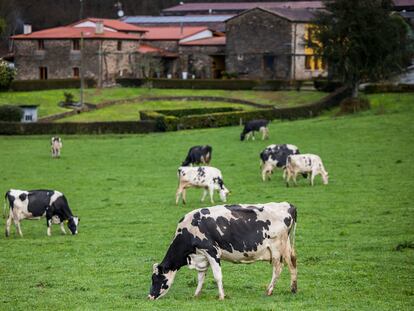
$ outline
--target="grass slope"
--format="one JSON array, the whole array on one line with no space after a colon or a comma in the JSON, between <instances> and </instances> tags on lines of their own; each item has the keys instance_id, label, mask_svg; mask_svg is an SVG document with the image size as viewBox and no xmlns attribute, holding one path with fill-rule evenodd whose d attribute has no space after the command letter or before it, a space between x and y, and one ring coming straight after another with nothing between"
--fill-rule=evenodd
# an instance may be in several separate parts
<instances>
[{"instance_id":1,"label":"grass slope","mask_svg":"<svg viewBox=\"0 0 414 311\"><path fill-rule=\"evenodd\" d=\"M263 91L238 91L216 90L189 90L181 89L177 90L171 89L128 88L109 88L105 89L85 89L84 101L89 103L96 104L105 101L131 98L141 96L147 97L152 96L218 96L249 100L259 103L276 105L278 107L301 105L310 103L324 97L326 93L314 91L306 91L302 92L292 91L267 92ZM64 100L64 92L69 92L73 94L75 102L79 100L79 90L73 89L52 90L27 92L0 92L0 105L9 104L26 104L39 105L39 117L42 117L63 112L69 110L58 106L59 102Z\"/></svg>"},{"instance_id":2,"label":"grass slope","mask_svg":"<svg viewBox=\"0 0 414 311\"><path fill-rule=\"evenodd\" d=\"M0 137L0 194L11 188L31 189L44 188L58 189L66 194L73 211L82 218L78 236L62 236L55 225L52 238L46 236L45 221L23 221L22 228L25 238L16 238L13 228L11 238L0 237L0 310L60 309L99 310L123 309L158 310L411 310L414 304L414 250L408 247L396 252L396 245L414 241L413 173L414 169L413 107L406 105L395 111L386 111L382 114L365 113L357 116L334 118L327 117L291 122L272 122L270 141L238 142L240 128L236 127L146 135L98 136L63 136L64 147L61 160L51 160L49 153L49 137ZM233 191L230 203L249 203L287 200L298 207L298 223L296 241L298 260L298 294L290 295L287 268L283 271L272 298L263 295L271 276L271 265L262 262L244 266L223 262L224 289L228 298L223 302L217 301L217 289L210 270L201 299L191 298L196 286L196 273L184 267L178 274L173 287L165 298L155 302L147 301L152 263L161 261L173 236L178 221L185 212L210 204L200 204L201 190L188 190L188 206L174 206L174 196L177 184L176 169L191 145L209 143L214 147L212 165L222 170L226 185ZM330 175L330 185L322 186L319 177L313 189L302 179L298 187L286 188L278 171L271 182L263 183L260 178L258 153L269 143L291 143L300 147L301 151L320 154Z\"/></svg>"}]
</instances>

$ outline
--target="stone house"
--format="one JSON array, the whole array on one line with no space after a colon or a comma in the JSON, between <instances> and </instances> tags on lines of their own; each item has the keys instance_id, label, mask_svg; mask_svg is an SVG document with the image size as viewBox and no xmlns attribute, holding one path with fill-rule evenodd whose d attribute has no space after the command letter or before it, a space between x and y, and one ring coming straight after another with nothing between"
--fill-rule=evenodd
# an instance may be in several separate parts
<instances>
[{"instance_id":1,"label":"stone house","mask_svg":"<svg viewBox=\"0 0 414 311\"><path fill-rule=\"evenodd\" d=\"M273 9L256 8L246 11L226 21L226 71L237 74L240 78L261 79L273 79L304 80L326 75L326 67L322 60L317 58L311 46L314 11L306 9Z\"/></svg>"},{"instance_id":2,"label":"stone house","mask_svg":"<svg viewBox=\"0 0 414 311\"><path fill-rule=\"evenodd\" d=\"M140 41L146 30L141 28L114 20L108 20L86 19L74 24L33 32L28 31L24 34L13 36L14 44L15 66L17 70L17 80L43 79L80 78L82 68L85 77L93 78L100 82L113 81L114 77L133 75L133 69L130 64L134 62L132 58L136 52Z\"/></svg>"}]
</instances>

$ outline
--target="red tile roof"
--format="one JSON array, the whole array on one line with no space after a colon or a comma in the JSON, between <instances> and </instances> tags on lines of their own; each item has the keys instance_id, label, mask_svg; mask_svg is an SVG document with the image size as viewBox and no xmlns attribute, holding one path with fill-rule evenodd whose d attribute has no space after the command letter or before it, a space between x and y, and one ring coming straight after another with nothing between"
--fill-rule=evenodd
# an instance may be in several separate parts
<instances>
[{"instance_id":1,"label":"red tile roof","mask_svg":"<svg viewBox=\"0 0 414 311\"><path fill-rule=\"evenodd\" d=\"M115 39L134 40L138 40L141 38L137 35L133 34L128 34L123 32L111 31L105 31L101 34L95 34L95 27L77 27L66 26L62 27L59 27L47 29L31 33L32 34L24 34L12 36L13 39L81 39L81 34L83 31L83 38L88 39Z\"/></svg>"},{"instance_id":2,"label":"red tile roof","mask_svg":"<svg viewBox=\"0 0 414 311\"><path fill-rule=\"evenodd\" d=\"M224 36L216 36L218 37L213 37L209 38L196 40L184 42L185 43L180 43L180 45L191 46L201 46L220 45L225 45L226 43L226 37Z\"/></svg>"},{"instance_id":3,"label":"red tile roof","mask_svg":"<svg viewBox=\"0 0 414 311\"><path fill-rule=\"evenodd\" d=\"M89 21L95 23L99 21L102 21L105 27L111 28L115 30L127 32L146 32L147 30L141 27L140 27L133 25L117 20L113 19L95 18L88 18L81 20L69 25L70 26L75 26L84 22Z\"/></svg>"},{"instance_id":4,"label":"red tile roof","mask_svg":"<svg viewBox=\"0 0 414 311\"><path fill-rule=\"evenodd\" d=\"M171 27L148 27L144 28L149 31L145 33L143 37L144 40L179 40L195 34L208 29L207 27L198 26L186 26L182 27L178 26L173 26Z\"/></svg>"},{"instance_id":5,"label":"red tile roof","mask_svg":"<svg viewBox=\"0 0 414 311\"><path fill-rule=\"evenodd\" d=\"M176 57L179 56L175 53L169 52L161 48L159 48L152 46L148 44L140 44L140 45L138 48L138 52L142 54L153 54L162 56L167 57Z\"/></svg>"}]
</instances>

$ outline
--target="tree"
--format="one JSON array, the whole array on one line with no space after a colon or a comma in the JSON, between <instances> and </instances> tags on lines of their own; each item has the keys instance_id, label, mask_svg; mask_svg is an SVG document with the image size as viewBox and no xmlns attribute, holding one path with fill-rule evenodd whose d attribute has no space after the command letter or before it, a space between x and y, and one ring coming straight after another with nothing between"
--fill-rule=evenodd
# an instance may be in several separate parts
<instances>
[{"instance_id":1,"label":"tree","mask_svg":"<svg viewBox=\"0 0 414 311\"><path fill-rule=\"evenodd\" d=\"M352 97L357 98L360 83L364 81L375 81L388 78L391 74L399 72L405 67L413 55L412 39L408 36L409 27L401 17L396 14L391 13L392 5L392 0L336 0L332 1L323 0L327 10L316 14L315 22L317 25L315 33L315 38L318 43L315 47L318 54L326 60L331 74L341 79L352 88Z\"/></svg>"}]
</instances>

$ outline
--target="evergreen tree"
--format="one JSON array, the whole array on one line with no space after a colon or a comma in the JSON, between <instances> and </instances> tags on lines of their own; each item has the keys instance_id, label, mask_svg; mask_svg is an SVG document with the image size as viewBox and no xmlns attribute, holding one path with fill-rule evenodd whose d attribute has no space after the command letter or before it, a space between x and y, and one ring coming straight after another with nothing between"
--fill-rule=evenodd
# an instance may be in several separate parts
<instances>
[{"instance_id":1,"label":"evergreen tree","mask_svg":"<svg viewBox=\"0 0 414 311\"><path fill-rule=\"evenodd\" d=\"M398 14L391 12L392 6L392 0L324 0L326 10L317 14L315 21L318 26L315 33L315 39L320 43L315 46L317 51L328 63L330 74L341 79L352 88L352 97L357 97L360 83L367 81L376 81L387 78L392 74L399 72L408 64L413 54L413 47L411 37L409 36L410 28Z\"/></svg>"}]
</instances>

